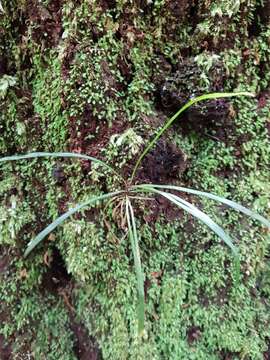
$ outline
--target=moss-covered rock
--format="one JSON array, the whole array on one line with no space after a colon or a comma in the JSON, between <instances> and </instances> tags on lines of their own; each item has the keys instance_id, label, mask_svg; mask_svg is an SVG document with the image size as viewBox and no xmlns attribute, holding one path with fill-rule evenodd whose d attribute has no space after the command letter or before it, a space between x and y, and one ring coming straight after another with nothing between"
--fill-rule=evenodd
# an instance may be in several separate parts
<instances>
[{"instance_id":1,"label":"moss-covered rock","mask_svg":"<svg viewBox=\"0 0 270 360\"><path fill-rule=\"evenodd\" d=\"M232 198L267 216L269 212L269 185L270 37L268 1L175 1L47 0L42 1L2 0L0 4L0 155L37 151L76 151L103 158L120 168L124 178L128 176L142 145L177 107L192 96L211 91L249 90L257 94L254 99L242 98L224 102L209 102L203 107L197 106L181 118L145 161L138 178L180 184L208 191ZM84 161L42 159L0 165L0 358L69 359L267 359L269 355L269 233L253 222L206 200L197 204L232 233L241 255L241 283L235 284L231 255L206 228L157 199L151 204L136 203L141 251L145 275L146 329L144 338L138 338L136 331L136 283L130 246L112 205L108 205L106 214L100 204L71 219L58 229L27 259L22 258L28 241L61 213L90 196L117 187L117 182L108 174L97 176L97 169Z\"/></svg>"}]
</instances>

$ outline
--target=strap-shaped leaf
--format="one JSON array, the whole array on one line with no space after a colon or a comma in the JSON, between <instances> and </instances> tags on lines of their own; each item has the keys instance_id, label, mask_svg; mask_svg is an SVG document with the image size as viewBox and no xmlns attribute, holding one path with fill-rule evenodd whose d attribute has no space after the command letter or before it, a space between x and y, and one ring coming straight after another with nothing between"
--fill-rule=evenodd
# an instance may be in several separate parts
<instances>
[{"instance_id":1,"label":"strap-shaped leaf","mask_svg":"<svg viewBox=\"0 0 270 360\"><path fill-rule=\"evenodd\" d=\"M236 282L239 283L240 271L240 263L238 250L234 244L230 236L216 223L206 214L190 203L176 195L158 190L149 186L142 188L142 189L158 194L168 199L168 200L184 210L189 213L209 227L213 232L217 234L232 251L235 257L236 277Z\"/></svg>"},{"instance_id":2,"label":"strap-shaped leaf","mask_svg":"<svg viewBox=\"0 0 270 360\"><path fill-rule=\"evenodd\" d=\"M144 315L145 311L144 290L144 276L141 263L139 245L135 219L133 208L127 196L126 201L126 212L128 228L129 236L131 243L134 260L135 269L137 281L138 303L138 331L140 335L143 333L144 327Z\"/></svg>"},{"instance_id":3,"label":"strap-shaped leaf","mask_svg":"<svg viewBox=\"0 0 270 360\"><path fill-rule=\"evenodd\" d=\"M94 157L89 156L87 155L70 152L51 152L53 153L47 152L33 152L31 153L19 155L14 155L0 158L0 162L11 161L15 161L20 160L37 158L42 157L51 157L74 158L88 160L95 162L108 169L122 179L120 175L110 166L104 162Z\"/></svg>"},{"instance_id":4,"label":"strap-shaped leaf","mask_svg":"<svg viewBox=\"0 0 270 360\"><path fill-rule=\"evenodd\" d=\"M224 230L216 223L206 214L190 203L173 194L171 194L157 190L157 194L158 193L186 211L204 223L222 239L230 248L235 255L238 255L238 251L236 247L234 245L232 240L230 236L226 234Z\"/></svg>"},{"instance_id":5,"label":"strap-shaped leaf","mask_svg":"<svg viewBox=\"0 0 270 360\"><path fill-rule=\"evenodd\" d=\"M31 251L50 233L58 226L62 224L64 221L75 213L90 205L95 203L98 201L106 199L119 194L123 192L124 191L116 191L118 192L113 192L106 194L94 197L85 202L80 204L69 210L54 221L43 230L32 240L28 243L27 248L24 254L25 257L28 256Z\"/></svg>"},{"instance_id":6,"label":"strap-shaped leaf","mask_svg":"<svg viewBox=\"0 0 270 360\"><path fill-rule=\"evenodd\" d=\"M139 157L135 165L132 173L130 183L133 180L136 174L138 168L141 162L145 156L153 147L157 142L158 140L163 134L181 114L186 110L196 103L212 99L225 98L229 98L239 96L248 96L253 98L254 94L247 92L233 92L229 93L215 93L205 94L194 98L189 101L182 107L170 118L169 118L160 130L158 130L154 138L150 141L145 149Z\"/></svg>"},{"instance_id":7,"label":"strap-shaped leaf","mask_svg":"<svg viewBox=\"0 0 270 360\"><path fill-rule=\"evenodd\" d=\"M166 185L144 184L146 185L140 185L134 186L134 188L147 187L161 189L174 190L182 192L184 192L208 198L224 204L232 208L237 211L242 213L254 219L259 221L264 225L269 228L270 228L270 221L268 220L264 217L239 204L233 201L213 194L188 188L178 186L168 185L167 185Z\"/></svg>"}]
</instances>

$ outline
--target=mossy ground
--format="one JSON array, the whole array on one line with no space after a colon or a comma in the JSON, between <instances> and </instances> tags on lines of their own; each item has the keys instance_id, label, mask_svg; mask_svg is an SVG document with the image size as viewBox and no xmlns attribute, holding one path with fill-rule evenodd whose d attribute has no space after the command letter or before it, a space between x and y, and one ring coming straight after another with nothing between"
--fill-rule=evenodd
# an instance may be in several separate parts
<instances>
[{"instance_id":1,"label":"mossy ground","mask_svg":"<svg viewBox=\"0 0 270 360\"><path fill-rule=\"evenodd\" d=\"M269 143L270 79L270 8L268 0L232 1L183 1L43 0L1 0L4 12L0 11L0 98L0 147L1 155L39 151L76 151L103 158L121 169L125 177L130 173L133 162L141 147L171 111L162 105L164 85L168 79L176 84L177 92L187 99L195 94L210 91L214 88L213 69L220 65L222 82L219 90L248 90L256 93L256 98L232 100L225 113L222 109L207 113L199 109L182 117L166 136L138 174L143 179L184 185L226 196L269 216L270 186L269 175L270 151ZM43 159L1 165L0 190L0 359L7 359L199 359L255 359L270 359L270 288L269 233L255 223L208 201L200 201L199 205L221 223L233 235L241 253L241 283L235 286L231 254L205 227L157 200L147 209L138 202L137 208L142 258L145 273L146 333L142 340L136 336L136 282L129 243L115 223L111 211L105 221L101 220L102 206L89 210L67 222L50 236L28 259L23 259L22 255L28 241L59 214L87 197L117 187L115 181L107 175L102 177L86 162ZM196 73L185 72L184 64L195 64ZM183 80L178 84L175 76L180 72ZM178 172L171 168L182 163Z\"/></svg>"}]
</instances>

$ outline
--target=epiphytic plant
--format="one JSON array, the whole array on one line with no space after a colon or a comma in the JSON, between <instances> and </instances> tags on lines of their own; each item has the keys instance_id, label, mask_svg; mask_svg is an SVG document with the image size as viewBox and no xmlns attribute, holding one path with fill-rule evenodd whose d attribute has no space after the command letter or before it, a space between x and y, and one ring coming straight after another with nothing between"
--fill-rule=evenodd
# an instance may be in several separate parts
<instances>
[{"instance_id":1,"label":"epiphytic plant","mask_svg":"<svg viewBox=\"0 0 270 360\"><path fill-rule=\"evenodd\" d=\"M232 251L235 258L236 272L239 276L240 267L238 250L231 238L225 231L206 214L174 192L183 193L187 193L211 199L226 205L231 208L261 222L261 223L270 229L270 223L267 219L235 202L210 193L184 187L171 185L139 184L135 182L137 172L143 159L146 155L155 145L164 132L168 129L178 116L194 104L206 100L221 98L227 98L237 96L252 96L252 94L245 92L237 92L235 93L217 93L205 94L189 101L162 126L140 155L133 169L130 179L126 180L114 169L104 162L96 158L81 154L64 152L52 153L39 152L22 155L17 155L0 158L0 162L29 159L40 157L62 157L82 159L91 161L100 165L106 169L122 183L122 187L118 190L97 196L95 196L69 210L56 219L28 243L25 255L26 256L50 233L67 219L77 212L86 208L98 202L103 201L108 203L116 200L120 201L124 214L124 218L132 249L137 280L138 302L138 325L139 335L144 331L144 315L145 311L144 294L144 275L141 263L139 245L139 235L137 230L134 209L132 203L134 198L144 199L144 194L147 194L147 200L151 195L164 197L173 204L187 212L207 225L213 232L217 234Z\"/></svg>"}]
</instances>

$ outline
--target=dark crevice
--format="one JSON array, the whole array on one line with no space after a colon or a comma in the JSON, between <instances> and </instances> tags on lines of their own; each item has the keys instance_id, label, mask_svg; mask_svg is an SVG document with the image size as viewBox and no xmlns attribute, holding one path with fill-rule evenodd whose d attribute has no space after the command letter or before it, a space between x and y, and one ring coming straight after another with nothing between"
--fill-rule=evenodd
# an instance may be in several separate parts
<instances>
[{"instance_id":1,"label":"dark crevice","mask_svg":"<svg viewBox=\"0 0 270 360\"><path fill-rule=\"evenodd\" d=\"M76 356L78 360L102 360L102 357L101 352L95 339L91 336L89 334L86 328L82 323L78 323L74 318L75 317L71 316L71 329L74 335L74 345L73 349Z\"/></svg>"},{"instance_id":2,"label":"dark crevice","mask_svg":"<svg viewBox=\"0 0 270 360\"><path fill-rule=\"evenodd\" d=\"M12 360L12 348L11 343L8 343L2 335L0 335L0 359L3 360ZM1 314L0 317L1 319Z\"/></svg>"},{"instance_id":3,"label":"dark crevice","mask_svg":"<svg viewBox=\"0 0 270 360\"><path fill-rule=\"evenodd\" d=\"M248 30L249 37L255 37L259 36L259 35L262 30L262 25L268 25L266 24L270 22L270 1L266 0L263 4L257 4L257 5L254 11L254 18L251 24L249 25Z\"/></svg>"},{"instance_id":4,"label":"dark crevice","mask_svg":"<svg viewBox=\"0 0 270 360\"><path fill-rule=\"evenodd\" d=\"M71 275L67 271L63 258L59 250L55 247L53 247L48 268L48 270L44 273L41 285L41 292L48 292L54 294L58 294L58 289L66 287L71 280Z\"/></svg>"}]
</instances>

